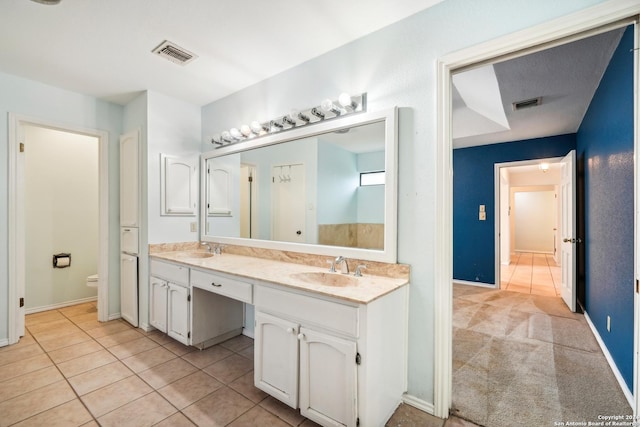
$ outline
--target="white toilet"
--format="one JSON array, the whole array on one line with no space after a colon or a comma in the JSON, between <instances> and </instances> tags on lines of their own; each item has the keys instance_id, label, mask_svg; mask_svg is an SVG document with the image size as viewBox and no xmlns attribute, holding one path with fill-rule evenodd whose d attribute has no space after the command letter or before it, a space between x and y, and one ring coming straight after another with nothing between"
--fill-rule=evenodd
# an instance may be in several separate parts
<instances>
[{"instance_id":1,"label":"white toilet","mask_svg":"<svg viewBox=\"0 0 640 427\"><path fill-rule=\"evenodd\" d=\"M93 274L95 275L88 276L86 280L86 284L88 287L92 287L97 288L98 284L98 274Z\"/></svg>"}]
</instances>

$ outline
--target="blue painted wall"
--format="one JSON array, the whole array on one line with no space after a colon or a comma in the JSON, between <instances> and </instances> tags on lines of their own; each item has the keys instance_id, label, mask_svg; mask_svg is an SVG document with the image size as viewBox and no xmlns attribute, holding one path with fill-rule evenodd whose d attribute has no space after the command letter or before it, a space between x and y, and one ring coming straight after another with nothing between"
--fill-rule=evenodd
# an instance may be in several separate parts
<instances>
[{"instance_id":1,"label":"blue painted wall","mask_svg":"<svg viewBox=\"0 0 640 427\"><path fill-rule=\"evenodd\" d=\"M601 81L577 134L577 155L585 160L585 238L586 310L608 349L629 388L633 389L633 280L633 256L634 252L633 237L634 222L633 215L634 200L633 121L633 55L630 51L633 47L633 28L629 27L624 34ZM607 315L611 316L611 332L606 329Z\"/></svg>"},{"instance_id":2,"label":"blue painted wall","mask_svg":"<svg viewBox=\"0 0 640 427\"><path fill-rule=\"evenodd\" d=\"M495 283L495 237L494 164L508 162L564 156L571 150L576 148L575 133L557 136L459 149L453 150L453 279L491 284ZM487 221L478 221L478 211L481 204L486 205Z\"/></svg>"}]
</instances>

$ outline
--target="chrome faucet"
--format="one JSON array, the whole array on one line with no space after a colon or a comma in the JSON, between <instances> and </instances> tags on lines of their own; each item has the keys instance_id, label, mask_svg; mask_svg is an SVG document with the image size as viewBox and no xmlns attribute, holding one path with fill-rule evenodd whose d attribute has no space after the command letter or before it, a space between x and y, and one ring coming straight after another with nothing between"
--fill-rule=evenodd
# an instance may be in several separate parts
<instances>
[{"instance_id":1,"label":"chrome faucet","mask_svg":"<svg viewBox=\"0 0 640 427\"><path fill-rule=\"evenodd\" d=\"M336 266L341 264L341 273L343 274L347 274L349 273L349 269L346 257L340 256L335 259L335 264Z\"/></svg>"},{"instance_id":2,"label":"chrome faucet","mask_svg":"<svg viewBox=\"0 0 640 427\"><path fill-rule=\"evenodd\" d=\"M209 243L205 242L201 242L200 244L207 247L207 252L211 252L211 245Z\"/></svg>"},{"instance_id":3,"label":"chrome faucet","mask_svg":"<svg viewBox=\"0 0 640 427\"><path fill-rule=\"evenodd\" d=\"M222 253L222 249L226 246L221 244L216 244L214 248L214 254L219 255L223 254Z\"/></svg>"}]
</instances>

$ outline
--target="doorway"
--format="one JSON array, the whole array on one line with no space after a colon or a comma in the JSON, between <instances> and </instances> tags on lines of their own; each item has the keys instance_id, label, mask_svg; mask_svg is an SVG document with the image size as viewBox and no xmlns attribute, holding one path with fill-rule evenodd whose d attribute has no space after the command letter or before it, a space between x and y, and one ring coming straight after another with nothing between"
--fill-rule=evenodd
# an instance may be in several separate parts
<instances>
[{"instance_id":1,"label":"doorway","mask_svg":"<svg viewBox=\"0 0 640 427\"><path fill-rule=\"evenodd\" d=\"M8 301L16 302L8 305L8 330L9 344L16 343L24 333L25 308L24 299L26 294L27 244L25 192L25 151L29 149L26 138L29 127L84 136L97 139L98 168L97 172L98 192L98 226L97 271L98 275L97 290L97 302L98 318L101 322L108 320L109 282L109 261L108 257L109 241L109 213L108 134L104 131L74 127L60 123L9 113L9 195L8 199L9 215L9 246L9 284ZM56 190L64 192L64 187Z\"/></svg>"},{"instance_id":2,"label":"doorway","mask_svg":"<svg viewBox=\"0 0 640 427\"><path fill-rule=\"evenodd\" d=\"M451 283L452 247L451 237L453 228L452 223L452 121L451 102L453 90L451 84L453 71L488 63L499 58L503 60L581 39L613 29L636 24L631 17L637 10L631 13L630 9L622 6L603 5L594 7L578 15L574 15L513 34L467 49L446 56L438 62L438 168L437 173L436 222L442 225L443 231L436 233L435 305L443 307L452 307ZM452 363L451 359L452 325L452 309L437 311L435 318L435 327L434 414L441 417L447 417L451 401L451 387ZM637 348L638 315L634 323L634 344ZM637 124L638 100L637 96L634 100L634 116ZM634 401L634 414L638 411L637 392ZM636 145L638 138L638 130L636 125L633 132ZM634 56L636 74L638 67L638 54ZM634 252L637 252L637 240L634 236ZM637 30L634 37L635 46L637 46ZM633 365L637 367L636 350ZM637 83L637 73L633 81ZM637 314L637 303L634 310ZM628 18L626 22L619 21Z\"/></svg>"}]
</instances>

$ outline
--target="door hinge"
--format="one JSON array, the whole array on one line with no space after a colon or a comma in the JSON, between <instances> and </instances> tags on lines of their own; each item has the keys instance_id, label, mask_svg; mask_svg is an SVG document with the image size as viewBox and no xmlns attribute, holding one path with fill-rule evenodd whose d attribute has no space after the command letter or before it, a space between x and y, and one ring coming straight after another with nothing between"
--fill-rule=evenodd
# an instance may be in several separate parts
<instances>
[{"instance_id":1,"label":"door hinge","mask_svg":"<svg viewBox=\"0 0 640 427\"><path fill-rule=\"evenodd\" d=\"M22 298L19 298L19 307L24 307L24 297L20 297Z\"/></svg>"},{"instance_id":2,"label":"door hinge","mask_svg":"<svg viewBox=\"0 0 640 427\"><path fill-rule=\"evenodd\" d=\"M640 293L640 280L638 279L636 279L636 293Z\"/></svg>"},{"instance_id":3,"label":"door hinge","mask_svg":"<svg viewBox=\"0 0 640 427\"><path fill-rule=\"evenodd\" d=\"M360 424L359 416L356 420L356 426L359 426Z\"/></svg>"},{"instance_id":4,"label":"door hinge","mask_svg":"<svg viewBox=\"0 0 640 427\"><path fill-rule=\"evenodd\" d=\"M187 297L187 301L190 302L191 301L191 297L190 293Z\"/></svg>"},{"instance_id":5,"label":"door hinge","mask_svg":"<svg viewBox=\"0 0 640 427\"><path fill-rule=\"evenodd\" d=\"M360 353L356 353L355 361L357 365L360 365L361 363L361 357Z\"/></svg>"},{"instance_id":6,"label":"door hinge","mask_svg":"<svg viewBox=\"0 0 640 427\"><path fill-rule=\"evenodd\" d=\"M24 143L20 142L22 143L19 143L19 150L20 152L24 152Z\"/></svg>"},{"instance_id":7,"label":"door hinge","mask_svg":"<svg viewBox=\"0 0 640 427\"><path fill-rule=\"evenodd\" d=\"M189 331L187 335L187 337L189 340L191 335L190 331Z\"/></svg>"},{"instance_id":8,"label":"door hinge","mask_svg":"<svg viewBox=\"0 0 640 427\"><path fill-rule=\"evenodd\" d=\"M253 177L251 176L248 177L248 182L251 182L249 183L253 182Z\"/></svg>"}]
</instances>

